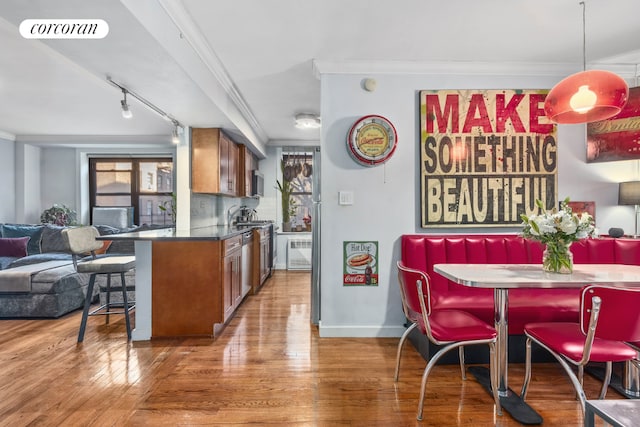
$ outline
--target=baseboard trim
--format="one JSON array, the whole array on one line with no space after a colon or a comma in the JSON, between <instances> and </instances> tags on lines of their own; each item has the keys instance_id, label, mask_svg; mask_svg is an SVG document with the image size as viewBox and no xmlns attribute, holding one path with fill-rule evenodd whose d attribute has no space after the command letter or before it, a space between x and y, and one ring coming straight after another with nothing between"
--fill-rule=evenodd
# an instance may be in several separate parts
<instances>
[{"instance_id":1,"label":"baseboard trim","mask_svg":"<svg viewBox=\"0 0 640 427\"><path fill-rule=\"evenodd\" d=\"M403 325L383 326L378 326L340 325L324 325L321 320L319 323L319 333L320 337L364 338L372 338L391 337L400 338L406 329Z\"/></svg>"}]
</instances>

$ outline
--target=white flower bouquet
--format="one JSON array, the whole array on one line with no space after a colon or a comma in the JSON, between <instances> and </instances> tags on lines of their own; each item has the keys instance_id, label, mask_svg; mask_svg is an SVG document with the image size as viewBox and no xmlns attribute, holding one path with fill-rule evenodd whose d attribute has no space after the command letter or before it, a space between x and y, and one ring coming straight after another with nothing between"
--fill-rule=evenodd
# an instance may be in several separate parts
<instances>
[{"instance_id":1,"label":"white flower bouquet","mask_svg":"<svg viewBox=\"0 0 640 427\"><path fill-rule=\"evenodd\" d=\"M568 204L568 196L560 205L560 209L554 209L547 211L540 200L536 200L536 206L540 209L540 214L531 216L521 215L523 229L521 234L524 238L536 240L546 245L546 249L543 258L543 268L547 271L565 273L571 273L573 268L572 256L569 250L571 243L582 239L596 237L597 233L592 216L585 212L580 215L574 214Z\"/></svg>"}]
</instances>

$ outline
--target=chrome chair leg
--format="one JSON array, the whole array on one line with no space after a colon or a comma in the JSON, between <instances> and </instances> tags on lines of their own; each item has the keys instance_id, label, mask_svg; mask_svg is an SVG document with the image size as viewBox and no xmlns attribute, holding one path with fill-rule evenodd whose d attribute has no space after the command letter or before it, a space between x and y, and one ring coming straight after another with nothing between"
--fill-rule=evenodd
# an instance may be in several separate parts
<instances>
[{"instance_id":1,"label":"chrome chair leg","mask_svg":"<svg viewBox=\"0 0 640 427\"><path fill-rule=\"evenodd\" d=\"M523 401L525 400L527 395L528 387L531 377L531 339L527 337L526 342L525 368L525 376L520 396Z\"/></svg>"},{"instance_id":2,"label":"chrome chair leg","mask_svg":"<svg viewBox=\"0 0 640 427\"><path fill-rule=\"evenodd\" d=\"M425 394L427 379L429 374L432 369L436 364L440 358L446 354L447 352L460 345L460 343L452 343L444 347L433 356L429 361L427 365L424 370L421 383L421 388L419 400L418 409L417 420L420 421L423 419L423 406Z\"/></svg>"},{"instance_id":3,"label":"chrome chair leg","mask_svg":"<svg viewBox=\"0 0 640 427\"><path fill-rule=\"evenodd\" d=\"M610 382L612 371L612 362L608 361L607 363L606 361L605 379L604 377L602 388L599 397L601 400L605 398L608 387Z\"/></svg>"},{"instance_id":4,"label":"chrome chair leg","mask_svg":"<svg viewBox=\"0 0 640 427\"><path fill-rule=\"evenodd\" d=\"M398 344L397 351L396 364L394 377L394 381L397 382L399 378L399 374L401 355L404 343L407 338L413 329L417 328L417 323L412 323L406 330L403 334Z\"/></svg>"},{"instance_id":5,"label":"chrome chair leg","mask_svg":"<svg viewBox=\"0 0 640 427\"><path fill-rule=\"evenodd\" d=\"M420 393L418 411L417 420L421 421L423 417L423 406L426 389L426 385L428 376L430 372L440 359L451 350L457 347L461 348L461 343L453 343L445 346L432 357L429 361L423 373L421 384L421 389Z\"/></svg>"},{"instance_id":6,"label":"chrome chair leg","mask_svg":"<svg viewBox=\"0 0 640 427\"><path fill-rule=\"evenodd\" d=\"M458 349L459 355L459 359L461 371L461 376L462 380L466 380L465 358L464 351L464 346L460 346Z\"/></svg>"},{"instance_id":7,"label":"chrome chair leg","mask_svg":"<svg viewBox=\"0 0 640 427\"><path fill-rule=\"evenodd\" d=\"M578 376L574 373L574 369L567 362L565 358L551 350L551 349L542 343L536 340L536 344L543 348L547 351L557 360L564 370L569 378L576 392L579 401L581 406L582 412L584 413L586 405L586 396L583 388L581 379L577 377L580 375L583 370L579 365L578 369ZM528 335L527 340L527 345L531 339ZM525 385L523 385L523 390L525 390ZM522 393L521 394L521 398L523 398ZM530 361L530 355L528 360Z\"/></svg>"}]
</instances>

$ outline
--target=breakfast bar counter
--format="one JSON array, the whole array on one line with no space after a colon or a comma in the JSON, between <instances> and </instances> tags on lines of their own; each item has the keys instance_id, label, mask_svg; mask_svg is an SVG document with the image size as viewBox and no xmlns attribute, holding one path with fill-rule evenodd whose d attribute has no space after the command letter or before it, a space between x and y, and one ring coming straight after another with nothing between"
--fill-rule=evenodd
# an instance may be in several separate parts
<instances>
[{"instance_id":1,"label":"breakfast bar counter","mask_svg":"<svg viewBox=\"0 0 640 427\"><path fill-rule=\"evenodd\" d=\"M134 240L136 260L135 287L136 302L135 327L132 332L132 340L137 341L165 337L190 336L213 336L233 314L245 295L241 287L241 258L242 234L256 227L212 226L180 231L173 228L158 229L104 236L101 240Z\"/></svg>"}]
</instances>

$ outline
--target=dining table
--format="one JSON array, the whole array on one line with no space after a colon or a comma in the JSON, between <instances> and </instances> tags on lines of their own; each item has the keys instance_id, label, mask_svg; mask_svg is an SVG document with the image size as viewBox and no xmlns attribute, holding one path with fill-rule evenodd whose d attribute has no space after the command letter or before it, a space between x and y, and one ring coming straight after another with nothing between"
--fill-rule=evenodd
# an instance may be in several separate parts
<instances>
[{"instance_id":1,"label":"dining table","mask_svg":"<svg viewBox=\"0 0 640 427\"><path fill-rule=\"evenodd\" d=\"M489 288L494 289L495 328L497 333L496 344L496 363L498 392L503 409L511 414L513 418L524 424L540 424L544 421L541 416L515 393L508 385L508 297L510 289L533 288L579 288L591 284L627 287L640 287L640 266L615 264L574 264L572 272L568 274L543 271L541 264L475 264L441 263L433 265L435 272L456 283L473 288ZM469 370L490 392L491 388L490 377L486 369L481 367L470 367Z\"/></svg>"}]
</instances>

